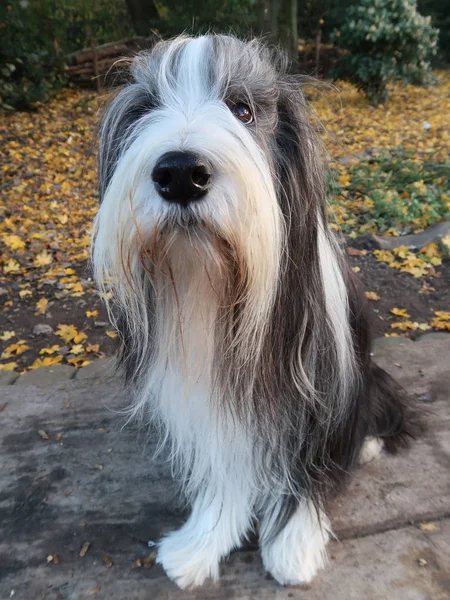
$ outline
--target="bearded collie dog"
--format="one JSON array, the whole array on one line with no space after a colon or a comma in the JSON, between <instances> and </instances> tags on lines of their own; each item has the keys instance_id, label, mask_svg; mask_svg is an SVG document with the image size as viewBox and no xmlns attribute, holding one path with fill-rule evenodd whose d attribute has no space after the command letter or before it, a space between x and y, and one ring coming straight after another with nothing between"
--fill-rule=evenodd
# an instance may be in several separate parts
<instances>
[{"instance_id":1,"label":"bearded collie dog","mask_svg":"<svg viewBox=\"0 0 450 600\"><path fill-rule=\"evenodd\" d=\"M162 41L131 59L129 81L110 100L100 127L99 166L101 204L94 224L92 258L95 278L109 305L110 316L120 335L119 359L132 399L129 413L154 424L192 513L183 527L160 540L157 561L181 588L195 587L219 576L219 563L257 527L264 566L281 585L308 583L326 562L326 546L331 534L326 505L359 462L384 448L392 451L410 434L406 410L396 382L372 362L366 301L328 224L324 162L299 76L289 74L283 55L258 41L245 42L224 34Z\"/></svg>"}]
</instances>

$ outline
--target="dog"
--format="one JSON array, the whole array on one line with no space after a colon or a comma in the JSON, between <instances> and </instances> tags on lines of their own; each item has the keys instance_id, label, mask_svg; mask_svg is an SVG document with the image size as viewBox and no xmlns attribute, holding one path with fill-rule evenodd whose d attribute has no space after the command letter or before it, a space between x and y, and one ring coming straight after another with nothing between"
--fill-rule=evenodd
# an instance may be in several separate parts
<instances>
[{"instance_id":1,"label":"dog","mask_svg":"<svg viewBox=\"0 0 450 600\"><path fill-rule=\"evenodd\" d=\"M185 525L160 540L157 558L171 579L184 589L202 585L207 578L219 579L219 561L242 544L257 522L263 566L281 584L307 584L326 562L326 548L331 532L326 506L362 457L367 461L383 447L393 452L410 435L406 406L396 383L371 361L369 323L365 299L328 224L324 162L299 76L289 74L283 54L259 41L242 41L230 36L214 34L163 41L132 59L129 82L110 100L100 127L99 158L100 207L94 224L92 257L94 274L120 336L119 362L133 397L130 415L151 422L160 432L160 447L165 447L176 478L193 509Z\"/></svg>"}]
</instances>

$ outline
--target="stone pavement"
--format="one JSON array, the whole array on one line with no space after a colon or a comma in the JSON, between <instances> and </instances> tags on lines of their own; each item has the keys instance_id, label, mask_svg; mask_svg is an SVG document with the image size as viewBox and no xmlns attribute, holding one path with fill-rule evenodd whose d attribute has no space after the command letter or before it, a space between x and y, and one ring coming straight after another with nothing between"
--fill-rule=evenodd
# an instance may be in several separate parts
<instances>
[{"instance_id":1,"label":"stone pavement","mask_svg":"<svg viewBox=\"0 0 450 600\"><path fill-rule=\"evenodd\" d=\"M234 553L221 567L221 581L191 593L178 590L158 565L147 568L132 563L151 554L148 541L181 524L185 516L178 506L179 498L164 459L150 459L155 443L148 431L126 423L126 414L120 411L126 406L127 394L119 382L110 376L110 362L95 363L78 372L57 369L47 373L42 368L13 382L6 377L0 385L0 466L0 600L65 600L100 599L117 600L234 599L377 600L442 600L450 597L450 334L429 334L414 342L400 338L383 338L374 342L374 358L403 384L424 416L428 431L408 450L393 457L385 454L359 471L345 494L335 502L331 516L337 539L329 545L330 565L306 588L281 588L265 573L254 547Z\"/></svg>"}]
</instances>

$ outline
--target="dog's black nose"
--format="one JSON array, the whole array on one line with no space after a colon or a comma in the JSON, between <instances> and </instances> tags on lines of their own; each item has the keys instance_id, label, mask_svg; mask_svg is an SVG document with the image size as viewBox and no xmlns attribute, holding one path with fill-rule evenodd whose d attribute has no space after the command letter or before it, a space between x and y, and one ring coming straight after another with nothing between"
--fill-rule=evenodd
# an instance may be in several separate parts
<instances>
[{"instance_id":1,"label":"dog's black nose","mask_svg":"<svg viewBox=\"0 0 450 600\"><path fill-rule=\"evenodd\" d=\"M182 205L187 206L190 202L201 199L207 192L210 186L212 171L209 163L194 153L190 152L177 151L164 154L154 168L152 174L152 178L156 188L161 197L170 202L174 202Z\"/></svg>"}]
</instances>

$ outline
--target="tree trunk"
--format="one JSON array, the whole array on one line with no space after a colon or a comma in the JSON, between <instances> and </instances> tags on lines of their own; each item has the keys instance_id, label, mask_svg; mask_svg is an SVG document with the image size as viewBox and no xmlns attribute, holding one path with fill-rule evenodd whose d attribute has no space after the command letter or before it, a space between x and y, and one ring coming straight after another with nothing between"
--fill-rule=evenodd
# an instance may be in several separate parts
<instances>
[{"instance_id":1,"label":"tree trunk","mask_svg":"<svg viewBox=\"0 0 450 600\"><path fill-rule=\"evenodd\" d=\"M150 34L151 30L155 25L159 18L158 12L154 3L153 0L126 0L128 11L136 33L142 36L146 36Z\"/></svg>"},{"instance_id":2,"label":"tree trunk","mask_svg":"<svg viewBox=\"0 0 450 600\"><path fill-rule=\"evenodd\" d=\"M298 33L297 0L259 0L257 5L259 14L259 28L261 33L270 37L272 41L279 44L287 53L290 59L294 64L297 62L298 50Z\"/></svg>"}]
</instances>

